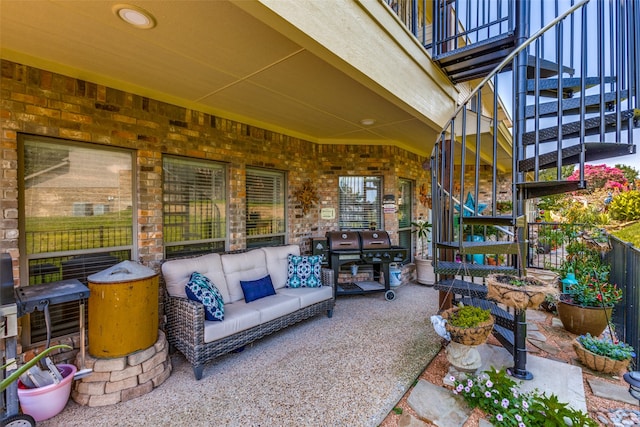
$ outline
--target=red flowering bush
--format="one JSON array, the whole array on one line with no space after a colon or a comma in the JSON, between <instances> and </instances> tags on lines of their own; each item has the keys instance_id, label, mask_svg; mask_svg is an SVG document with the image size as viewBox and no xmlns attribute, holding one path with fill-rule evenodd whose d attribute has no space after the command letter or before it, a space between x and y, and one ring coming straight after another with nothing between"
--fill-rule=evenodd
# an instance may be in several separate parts
<instances>
[{"instance_id":1,"label":"red flowering bush","mask_svg":"<svg viewBox=\"0 0 640 427\"><path fill-rule=\"evenodd\" d=\"M585 165L584 177L587 183L587 190L592 191L599 188L624 189L627 184L627 180L622 170L602 164L603 165ZM571 181L578 181L580 176L579 170L575 170L567 179Z\"/></svg>"}]
</instances>

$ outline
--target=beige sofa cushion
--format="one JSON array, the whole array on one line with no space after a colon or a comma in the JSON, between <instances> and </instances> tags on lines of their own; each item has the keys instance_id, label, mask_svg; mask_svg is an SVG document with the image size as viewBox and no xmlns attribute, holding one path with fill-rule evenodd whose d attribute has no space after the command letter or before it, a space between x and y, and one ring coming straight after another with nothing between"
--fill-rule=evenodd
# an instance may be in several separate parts
<instances>
[{"instance_id":1,"label":"beige sofa cushion","mask_svg":"<svg viewBox=\"0 0 640 427\"><path fill-rule=\"evenodd\" d=\"M277 290L285 287L287 282L288 272L288 255L291 254L296 256L300 255L300 247L297 245L285 245L287 246L267 247L261 248L265 253L268 270L275 289Z\"/></svg>"},{"instance_id":2,"label":"beige sofa cushion","mask_svg":"<svg viewBox=\"0 0 640 427\"><path fill-rule=\"evenodd\" d=\"M249 281L261 279L269 274L267 268L265 252L260 249L255 249L247 252L232 254L225 254L221 255L221 262L230 296L230 300L232 303L237 301L244 300L244 294L241 287L240 281Z\"/></svg>"},{"instance_id":3,"label":"beige sofa cushion","mask_svg":"<svg viewBox=\"0 0 640 427\"><path fill-rule=\"evenodd\" d=\"M316 288L286 288L278 290L278 294L289 295L298 298L300 301L300 307L303 308L325 300L333 298L333 287L329 286L323 286Z\"/></svg>"},{"instance_id":4,"label":"beige sofa cushion","mask_svg":"<svg viewBox=\"0 0 640 427\"><path fill-rule=\"evenodd\" d=\"M204 321L204 341L207 343L221 339L256 326L262 323L261 320L260 311L253 308L243 301L238 301L233 304L225 305L225 318L223 322L213 321Z\"/></svg>"},{"instance_id":5,"label":"beige sofa cushion","mask_svg":"<svg viewBox=\"0 0 640 427\"><path fill-rule=\"evenodd\" d=\"M267 322L294 312L301 308L299 298L292 296L281 294L276 294L253 301L247 304L247 305L253 309L257 309L260 313L261 324Z\"/></svg>"},{"instance_id":6,"label":"beige sofa cushion","mask_svg":"<svg viewBox=\"0 0 640 427\"><path fill-rule=\"evenodd\" d=\"M169 295L176 297L188 298L185 292L185 287L192 273L198 272L207 277L219 290L225 303L231 303L230 294L225 276L223 271L220 254L213 253L193 258L170 260L163 263L162 268L162 272Z\"/></svg>"}]
</instances>

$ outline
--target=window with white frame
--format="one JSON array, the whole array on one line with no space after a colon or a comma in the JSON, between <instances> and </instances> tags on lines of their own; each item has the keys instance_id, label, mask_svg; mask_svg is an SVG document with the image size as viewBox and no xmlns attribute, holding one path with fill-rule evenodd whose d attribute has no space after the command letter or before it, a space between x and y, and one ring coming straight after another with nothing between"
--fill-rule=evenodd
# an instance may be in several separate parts
<instances>
[{"instance_id":1,"label":"window with white frame","mask_svg":"<svg viewBox=\"0 0 640 427\"><path fill-rule=\"evenodd\" d=\"M408 257L409 259L413 259L412 226L413 190L414 186L412 181L407 179L399 179L398 195L397 200L397 206L399 245L409 250Z\"/></svg>"},{"instance_id":2,"label":"window with white frame","mask_svg":"<svg viewBox=\"0 0 640 427\"><path fill-rule=\"evenodd\" d=\"M341 176L339 179L339 229L345 230L383 229L384 225L382 219L381 198L382 188L382 178L378 176Z\"/></svg>"},{"instance_id":3,"label":"window with white frame","mask_svg":"<svg viewBox=\"0 0 640 427\"><path fill-rule=\"evenodd\" d=\"M163 228L165 255L166 259L213 252L220 252L225 250L227 234L227 211L226 168L223 164L193 159L165 156L163 160Z\"/></svg>"},{"instance_id":4,"label":"window with white frame","mask_svg":"<svg viewBox=\"0 0 640 427\"><path fill-rule=\"evenodd\" d=\"M280 245L284 244L286 240L286 177L283 172L253 168L248 168L246 174L246 236L247 248Z\"/></svg>"},{"instance_id":5,"label":"window with white frame","mask_svg":"<svg viewBox=\"0 0 640 427\"><path fill-rule=\"evenodd\" d=\"M76 143L54 138L19 135L20 205L19 226L20 230L21 266L21 286L36 285L65 279L77 279L86 285L88 276L125 260L135 259L134 223L136 223L133 192L135 158L132 151L115 149L89 144ZM77 302L52 305L50 309L52 338L78 332L79 306ZM41 311L30 314L23 337L23 343L29 344L46 340L46 323Z\"/></svg>"}]
</instances>

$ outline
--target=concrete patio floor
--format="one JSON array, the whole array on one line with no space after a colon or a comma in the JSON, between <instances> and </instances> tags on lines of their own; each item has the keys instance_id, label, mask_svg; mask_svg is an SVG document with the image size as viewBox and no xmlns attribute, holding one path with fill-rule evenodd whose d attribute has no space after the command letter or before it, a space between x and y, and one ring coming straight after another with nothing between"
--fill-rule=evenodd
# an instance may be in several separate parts
<instances>
[{"instance_id":1,"label":"concrete patio floor","mask_svg":"<svg viewBox=\"0 0 640 427\"><path fill-rule=\"evenodd\" d=\"M97 407L81 406L70 400L64 411L50 420L39 422L38 426L170 426L180 425L203 426L373 426L380 424L440 349L440 340L431 327L429 316L437 310L437 292L430 288L414 284L406 284L396 289L396 300L386 301L383 293L338 297L332 319L319 315L260 340L240 353L229 354L206 366L202 380L195 381L191 367L179 353L172 356L173 372L164 383L146 395L111 406Z\"/></svg>"}]
</instances>

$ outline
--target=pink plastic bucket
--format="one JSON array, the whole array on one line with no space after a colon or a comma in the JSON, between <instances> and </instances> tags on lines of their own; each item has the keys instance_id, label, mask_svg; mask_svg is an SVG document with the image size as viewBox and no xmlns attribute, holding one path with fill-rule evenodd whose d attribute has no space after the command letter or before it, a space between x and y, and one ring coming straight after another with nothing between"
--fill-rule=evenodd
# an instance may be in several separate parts
<instances>
[{"instance_id":1,"label":"pink plastic bucket","mask_svg":"<svg viewBox=\"0 0 640 427\"><path fill-rule=\"evenodd\" d=\"M50 418L61 412L65 407L70 395L72 382L77 369L74 365L66 364L57 365L64 379L59 383L37 388L26 388L18 379L18 396L21 408L23 413L30 415L37 421L42 421Z\"/></svg>"}]
</instances>

